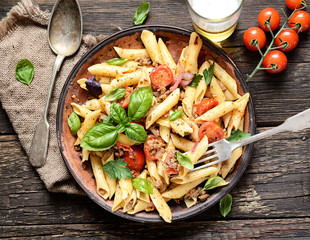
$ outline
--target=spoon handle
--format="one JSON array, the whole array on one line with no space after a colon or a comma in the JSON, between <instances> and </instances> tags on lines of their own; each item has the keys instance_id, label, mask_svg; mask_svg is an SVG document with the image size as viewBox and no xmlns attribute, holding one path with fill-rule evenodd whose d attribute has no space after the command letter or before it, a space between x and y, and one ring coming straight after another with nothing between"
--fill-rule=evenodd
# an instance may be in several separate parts
<instances>
[{"instance_id":1,"label":"spoon handle","mask_svg":"<svg viewBox=\"0 0 310 240\"><path fill-rule=\"evenodd\" d=\"M32 141L29 154L29 158L30 162L33 166L37 168L42 167L45 163L46 160L49 140L49 125L47 119L48 110L51 97L55 83L57 72L58 72L63 61L65 57L61 55L57 55L57 57L55 61L53 69L49 88L46 103L43 114L42 118L36 126L35 132Z\"/></svg>"}]
</instances>

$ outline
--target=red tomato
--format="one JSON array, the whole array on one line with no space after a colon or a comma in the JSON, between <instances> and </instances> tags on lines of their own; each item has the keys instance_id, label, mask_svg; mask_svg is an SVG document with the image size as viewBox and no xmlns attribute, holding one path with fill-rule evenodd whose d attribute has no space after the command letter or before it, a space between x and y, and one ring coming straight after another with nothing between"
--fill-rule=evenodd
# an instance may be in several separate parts
<instances>
[{"instance_id":1,"label":"red tomato","mask_svg":"<svg viewBox=\"0 0 310 240\"><path fill-rule=\"evenodd\" d=\"M145 164L145 156L143 151L140 147L136 146L132 146L133 154L133 159L128 152L125 152L124 155L124 162L125 160L128 164L127 168L128 167L131 170L133 170L137 172L144 168Z\"/></svg>"},{"instance_id":2,"label":"red tomato","mask_svg":"<svg viewBox=\"0 0 310 240\"><path fill-rule=\"evenodd\" d=\"M160 137L156 137L155 135L148 135L148 139L147 142L144 143L144 152L147 158L151 160L158 160L158 159L162 153L161 151L155 150L155 145L158 146L163 146L164 149L165 143Z\"/></svg>"},{"instance_id":3,"label":"red tomato","mask_svg":"<svg viewBox=\"0 0 310 240\"><path fill-rule=\"evenodd\" d=\"M219 104L217 100L205 98L201 102L197 107L196 114L200 116L206 112L213 108Z\"/></svg>"},{"instance_id":4,"label":"red tomato","mask_svg":"<svg viewBox=\"0 0 310 240\"><path fill-rule=\"evenodd\" d=\"M259 26L265 31L269 32L269 30L266 24L265 23L268 19L270 23L270 29L273 31L278 28L278 27L280 23L280 15L277 10L276 10L272 8L266 8L259 13L258 18Z\"/></svg>"},{"instance_id":5,"label":"red tomato","mask_svg":"<svg viewBox=\"0 0 310 240\"><path fill-rule=\"evenodd\" d=\"M263 66L266 68L273 67L274 65L275 69L276 70L270 69L266 70L267 72L272 73L278 73L284 70L287 65L287 59L286 55L282 52L277 50L272 50L274 51L270 51L266 56L263 61Z\"/></svg>"},{"instance_id":6,"label":"red tomato","mask_svg":"<svg viewBox=\"0 0 310 240\"><path fill-rule=\"evenodd\" d=\"M293 30L283 30L278 36L275 41L275 45L277 46L281 46L282 45L281 40L284 42L286 42L288 44L286 48L280 48L282 51L287 52L292 50L297 46L299 41L299 37L297 33Z\"/></svg>"},{"instance_id":7,"label":"red tomato","mask_svg":"<svg viewBox=\"0 0 310 240\"><path fill-rule=\"evenodd\" d=\"M117 102L124 108L128 108L129 103L131 94L133 93L133 88L131 87L126 87L126 92L124 97L118 101Z\"/></svg>"},{"instance_id":8,"label":"red tomato","mask_svg":"<svg viewBox=\"0 0 310 240\"><path fill-rule=\"evenodd\" d=\"M297 32L304 32L309 29L310 25L310 14L305 11L299 10L301 11L296 11L293 15L289 20L289 27L295 27L297 24L298 26L299 27L294 30Z\"/></svg>"},{"instance_id":9,"label":"red tomato","mask_svg":"<svg viewBox=\"0 0 310 240\"><path fill-rule=\"evenodd\" d=\"M302 4L301 3L306 1L304 0L286 0L286 4L289 9L293 10L298 9L302 7Z\"/></svg>"},{"instance_id":10,"label":"red tomato","mask_svg":"<svg viewBox=\"0 0 310 240\"><path fill-rule=\"evenodd\" d=\"M198 132L199 139L202 140L205 135L208 137L209 143L211 143L220 140L224 138L224 132L220 126L213 121L207 121L202 124L199 129Z\"/></svg>"},{"instance_id":11,"label":"red tomato","mask_svg":"<svg viewBox=\"0 0 310 240\"><path fill-rule=\"evenodd\" d=\"M171 84L173 80L173 74L169 67L165 65L160 65L152 70L150 74L150 79L153 86L159 89L167 86Z\"/></svg>"},{"instance_id":12,"label":"red tomato","mask_svg":"<svg viewBox=\"0 0 310 240\"><path fill-rule=\"evenodd\" d=\"M182 169L183 167L180 168L180 170L177 170L173 168L169 168L166 163L172 158L174 158L175 161L177 161L176 156L175 156L177 152L176 150L172 150L170 151L169 151L165 159L164 164L164 172L168 173L169 174L175 174L179 173Z\"/></svg>"},{"instance_id":13,"label":"red tomato","mask_svg":"<svg viewBox=\"0 0 310 240\"><path fill-rule=\"evenodd\" d=\"M244 46L245 44L246 48L252 51L258 51L257 47L254 45L256 40L257 42L258 40L259 48L261 49L265 46L266 42L266 36L264 32L264 31L257 27L253 27L246 30L243 36Z\"/></svg>"}]
</instances>

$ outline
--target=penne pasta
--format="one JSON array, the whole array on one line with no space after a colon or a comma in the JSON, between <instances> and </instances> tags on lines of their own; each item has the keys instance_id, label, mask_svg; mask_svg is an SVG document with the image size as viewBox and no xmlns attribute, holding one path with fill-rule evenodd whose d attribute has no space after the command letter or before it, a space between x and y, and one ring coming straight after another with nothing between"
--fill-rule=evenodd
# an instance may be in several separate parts
<instances>
[{"instance_id":1,"label":"penne pasta","mask_svg":"<svg viewBox=\"0 0 310 240\"><path fill-rule=\"evenodd\" d=\"M130 60L135 60L139 58L148 57L149 57L148 53L147 53L146 49L127 49L118 47L114 47L114 49L117 53L120 58L122 58Z\"/></svg>"},{"instance_id":2,"label":"penne pasta","mask_svg":"<svg viewBox=\"0 0 310 240\"><path fill-rule=\"evenodd\" d=\"M202 46L202 41L198 35L197 33L193 32L190 37L188 53L187 55L185 67L184 72L197 73L198 71L198 57L200 50Z\"/></svg>"},{"instance_id":3,"label":"penne pasta","mask_svg":"<svg viewBox=\"0 0 310 240\"><path fill-rule=\"evenodd\" d=\"M173 73L174 74L175 74L176 66L176 64L173 59L167 47L161 38L159 38L158 43L159 50L162 58L163 64L167 65L171 70Z\"/></svg>"},{"instance_id":4,"label":"penne pasta","mask_svg":"<svg viewBox=\"0 0 310 240\"><path fill-rule=\"evenodd\" d=\"M153 65L163 64L163 63L159 49L156 39L156 36L151 32L147 30L143 30L141 35L141 39L147 51L147 52L151 59L153 63Z\"/></svg>"}]
</instances>

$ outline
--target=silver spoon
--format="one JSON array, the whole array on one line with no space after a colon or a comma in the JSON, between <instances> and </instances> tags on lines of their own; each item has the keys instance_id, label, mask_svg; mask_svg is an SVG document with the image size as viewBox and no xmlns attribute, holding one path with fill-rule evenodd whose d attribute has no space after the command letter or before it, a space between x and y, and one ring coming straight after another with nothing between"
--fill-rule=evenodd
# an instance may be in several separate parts
<instances>
[{"instance_id":1,"label":"silver spoon","mask_svg":"<svg viewBox=\"0 0 310 240\"><path fill-rule=\"evenodd\" d=\"M42 118L36 127L29 154L30 163L35 167L42 167L46 160L48 150L49 136L49 125L47 119L49 105L55 82L57 73L59 70L65 57L72 55L77 51L80 45L82 37L82 16L80 7L77 0L57 0L52 11L48 26L48 41L50 47L57 56L54 65L46 102Z\"/></svg>"}]
</instances>

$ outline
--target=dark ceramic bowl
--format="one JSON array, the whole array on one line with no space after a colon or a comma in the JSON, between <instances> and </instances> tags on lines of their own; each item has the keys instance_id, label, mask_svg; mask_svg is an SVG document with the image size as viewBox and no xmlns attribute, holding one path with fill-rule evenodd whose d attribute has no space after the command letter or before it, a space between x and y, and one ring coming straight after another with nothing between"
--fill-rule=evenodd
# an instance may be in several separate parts
<instances>
[{"instance_id":1,"label":"dark ceramic bowl","mask_svg":"<svg viewBox=\"0 0 310 240\"><path fill-rule=\"evenodd\" d=\"M82 57L72 70L62 90L59 101L57 113L57 135L60 151L67 166L73 176L77 182L91 199L106 210L111 212L113 201L103 199L97 194L95 180L91 170L83 167L80 157L80 153L73 149L75 138L71 133L67 123L68 116L73 112L70 104L73 100L71 96L76 95L80 105L88 99L87 93L79 87L76 81L83 77L87 78L91 76L86 69L92 65L118 56L112 46L117 46L125 48L142 48L143 46L139 36L144 29L150 30L163 39L171 53L176 63L182 50L189 42L190 31L176 27L166 26L140 26L121 31L108 37L90 50ZM252 150L253 145L248 145L244 150L242 157L237 162L232 172L228 175L227 179L230 183L226 186L215 190L211 196L204 202L199 203L191 208L187 209L184 204L177 205L172 202L170 204L172 212L173 221L189 218L202 212L208 209L218 202L221 198L231 191L237 183L243 174L251 158ZM231 76L237 80L238 90L239 94L243 94L249 90L241 73L235 64L224 51L219 48L207 39L203 39L203 45L202 50L207 59L213 59L223 67ZM130 215L119 210L113 213L121 217L135 221L142 222L163 222L156 211L147 213L143 212L134 215ZM245 116L245 130L251 134L255 134L255 117L252 99L250 99Z\"/></svg>"}]
</instances>

